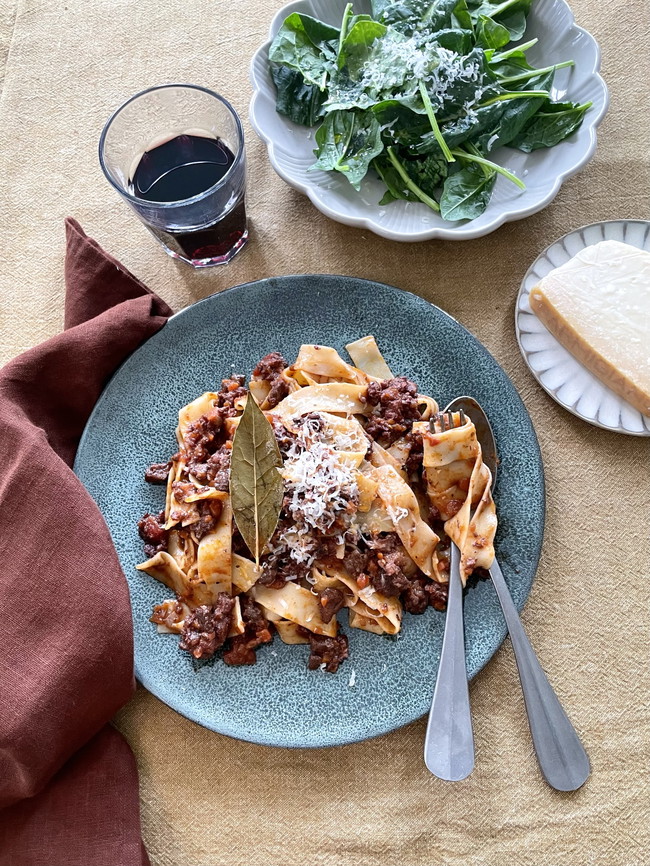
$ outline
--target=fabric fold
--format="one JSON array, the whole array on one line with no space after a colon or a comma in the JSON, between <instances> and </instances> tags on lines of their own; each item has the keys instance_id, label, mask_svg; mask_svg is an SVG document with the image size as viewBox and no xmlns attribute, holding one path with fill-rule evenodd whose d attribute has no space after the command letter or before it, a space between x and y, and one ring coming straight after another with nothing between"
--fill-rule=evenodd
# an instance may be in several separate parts
<instances>
[{"instance_id":1,"label":"fabric fold","mask_svg":"<svg viewBox=\"0 0 650 866\"><path fill-rule=\"evenodd\" d=\"M57 844L81 839L84 832L76 818L81 790L87 793L83 808L108 828L113 822L121 853L113 857L105 838L101 855L92 849L93 839L79 846L78 859L61 859L61 863L143 863L137 806L137 775L129 747L107 723L131 695L134 687L131 612L127 585L102 514L71 469L78 442L93 406L116 368L142 343L162 327L172 310L85 234L77 222L66 220L66 294L65 331L8 363L0 372L0 438L3 468L0 478L0 553L4 567L0 579L0 614L3 624L0 684L0 807L11 807L0 813L0 851L8 863L57 863ZM128 817L117 801L132 801ZM72 822L65 833L61 832L66 820ZM20 851L33 851L27 860Z\"/></svg>"}]
</instances>

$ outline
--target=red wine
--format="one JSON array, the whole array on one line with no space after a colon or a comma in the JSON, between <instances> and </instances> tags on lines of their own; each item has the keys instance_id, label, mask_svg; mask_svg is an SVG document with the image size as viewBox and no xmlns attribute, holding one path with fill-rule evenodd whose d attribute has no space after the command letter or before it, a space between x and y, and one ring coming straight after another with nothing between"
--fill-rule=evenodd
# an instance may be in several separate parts
<instances>
[{"instance_id":1,"label":"red wine","mask_svg":"<svg viewBox=\"0 0 650 866\"><path fill-rule=\"evenodd\" d=\"M129 190L140 199L158 203L181 202L205 192L223 179L235 161L234 154L221 139L187 134L175 137L145 152L136 167ZM174 253L185 259L193 261L228 257L244 243L247 237L243 183L233 205L218 219L196 230L186 230L173 227L163 229L149 224L149 228L159 240ZM213 209L223 212L223 206L238 190L220 192ZM209 213L210 198L206 196L206 213Z\"/></svg>"}]
</instances>

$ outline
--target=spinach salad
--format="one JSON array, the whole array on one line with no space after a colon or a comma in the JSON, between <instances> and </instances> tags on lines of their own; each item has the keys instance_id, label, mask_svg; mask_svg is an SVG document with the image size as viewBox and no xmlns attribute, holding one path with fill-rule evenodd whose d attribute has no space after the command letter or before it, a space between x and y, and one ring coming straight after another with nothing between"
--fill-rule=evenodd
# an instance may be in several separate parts
<instances>
[{"instance_id":1,"label":"spinach salad","mask_svg":"<svg viewBox=\"0 0 650 866\"><path fill-rule=\"evenodd\" d=\"M533 68L525 54L538 40L522 41L532 0L371 0L371 14L354 14L351 2L345 9L339 29L307 15L294 12L285 19L269 50L270 72L277 91L276 110L296 123L311 127L320 124L315 134L317 160L311 169L341 172L357 191L369 170L374 170L387 188L380 205L400 199L426 204L446 220L475 219L487 208L498 173L525 190L522 180L488 158L496 148L506 145L526 152L554 146L578 129L591 103L554 102L549 98L556 69L573 65L571 60L543 68Z\"/></svg>"}]
</instances>

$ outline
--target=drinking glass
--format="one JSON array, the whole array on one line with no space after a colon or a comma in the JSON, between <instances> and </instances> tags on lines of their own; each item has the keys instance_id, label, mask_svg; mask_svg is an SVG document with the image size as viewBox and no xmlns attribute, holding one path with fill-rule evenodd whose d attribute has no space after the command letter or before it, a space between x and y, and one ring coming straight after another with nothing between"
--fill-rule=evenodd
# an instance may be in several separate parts
<instances>
[{"instance_id":1,"label":"drinking glass","mask_svg":"<svg viewBox=\"0 0 650 866\"><path fill-rule=\"evenodd\" d=\"M100 164L107 178L170 256L188 263L197 268L227 263L246 244L248 233L245 205L245 153L242 123L230 103L218 94L203 87L187 84L170 84L152 87L133 96L112 114L102 132L99 144Z\"/></svg>"}]
</instances>

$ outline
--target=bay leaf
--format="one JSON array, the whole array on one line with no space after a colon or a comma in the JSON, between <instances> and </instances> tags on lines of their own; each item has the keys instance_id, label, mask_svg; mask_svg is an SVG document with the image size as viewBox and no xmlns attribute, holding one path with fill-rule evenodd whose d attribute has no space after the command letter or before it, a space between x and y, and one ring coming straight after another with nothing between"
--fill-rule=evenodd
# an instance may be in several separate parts
<instances>
[{"instance_id":1,"label":"bay leaf","mask_svg":"<svg viewBox=\"0 0 650 866\"><path fill-rule=\"evenodd\" d=\"M282 460L272 427L250 393L234 436L231 458L230 481L230 493L234 519L241 535L258 565L261 553L276 528L283 501L283 482L278 470L282 465Z\"/></svg>"}]
</instances>

